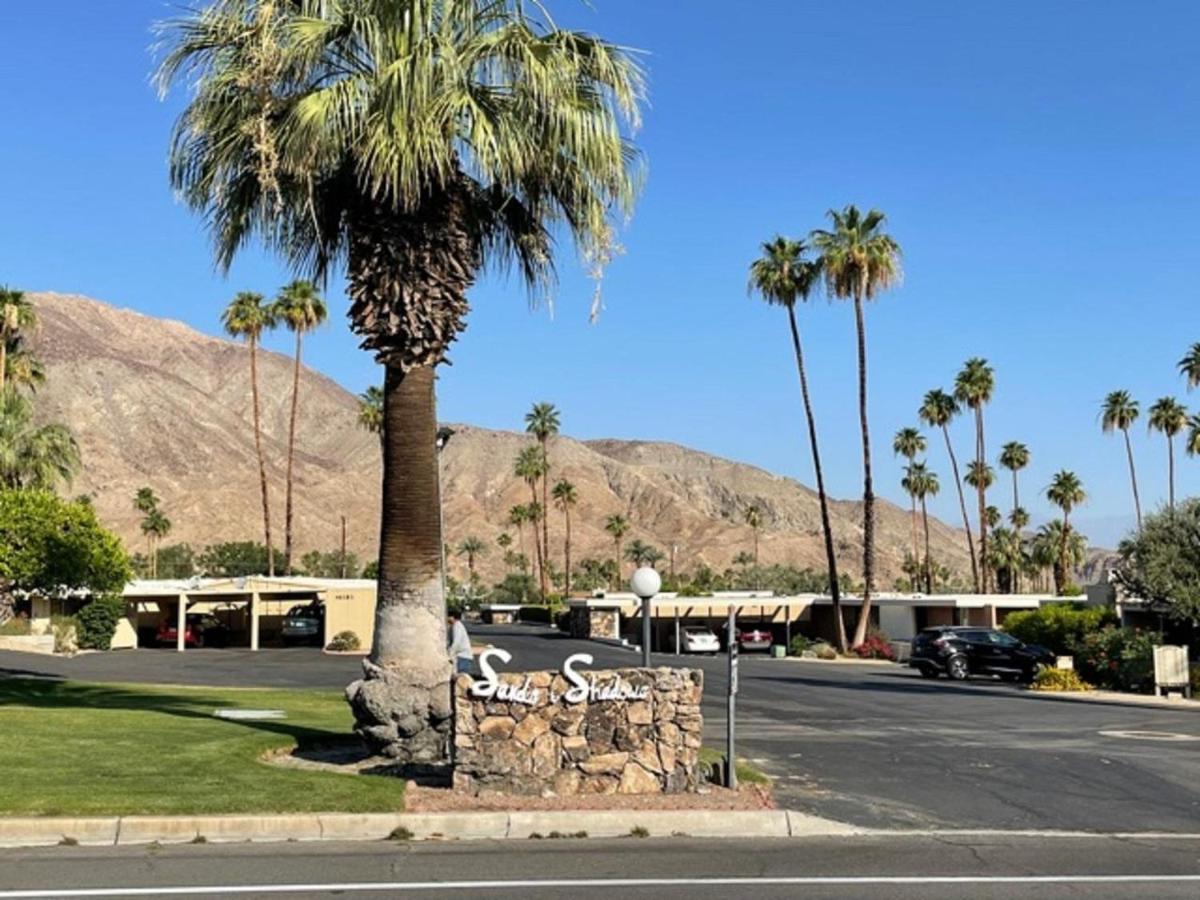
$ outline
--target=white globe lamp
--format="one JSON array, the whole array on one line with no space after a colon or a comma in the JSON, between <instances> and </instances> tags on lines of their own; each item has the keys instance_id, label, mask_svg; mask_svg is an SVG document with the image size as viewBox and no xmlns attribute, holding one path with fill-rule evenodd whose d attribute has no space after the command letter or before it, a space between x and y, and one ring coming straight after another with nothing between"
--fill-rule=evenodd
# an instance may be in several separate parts
<instances>
[{"instance_id":1,"label":"white globe lamp","mask_svg":"<svg viewBox=\"0 0 1200 900\"><path fill-rule=\"evenodd\" d=\"M647 668L651 666L650 650L651 638L651 600L661 590L661 578L658 572L652 567L643 566L635 571L630 581L630 586L634 594L640 598L641 602L642 626L642 652L643 666Z\"/></svg>"}]
</instances>

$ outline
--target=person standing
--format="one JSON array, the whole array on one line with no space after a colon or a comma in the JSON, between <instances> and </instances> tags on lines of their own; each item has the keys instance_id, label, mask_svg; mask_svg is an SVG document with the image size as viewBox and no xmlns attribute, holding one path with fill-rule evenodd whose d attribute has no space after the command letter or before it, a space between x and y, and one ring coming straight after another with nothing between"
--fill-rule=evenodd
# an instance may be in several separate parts
<instances>
[{"instance_id":1,"label":"person standing","mask_svg":"<svg viewBox=\"0 0 1200 900\"><path fill-rule=\"evenodd\" d=\"M448 654L455 668L455 673L470 673L473 660L473 653L468 633L458 611L450 611L447 618L448 626Z\"/></svg>"}]
</instances>

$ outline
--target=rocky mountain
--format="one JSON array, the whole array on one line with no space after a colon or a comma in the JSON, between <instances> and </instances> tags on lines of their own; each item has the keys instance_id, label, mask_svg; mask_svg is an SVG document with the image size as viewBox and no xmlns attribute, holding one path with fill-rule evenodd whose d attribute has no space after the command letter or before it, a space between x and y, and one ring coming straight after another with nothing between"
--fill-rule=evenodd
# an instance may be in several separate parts
<instances>
[{"instance_id":1,"label":"rocky mountain","mask_svg":"<svg viewBox=\"0 0 1200 900\"><path fill-rule=\"evenodd\" d=\"M42 322L33 344L46 366L48 381L38 392L39 416L69 423L82 447L84 470L71 492L92 494L100 516L135 549L144 545L131 499L139 486L150 485L160 496L174 529L167 540L201 545L218 540L263 539L251 416L247 350L244 345L202 334L182 323L153 318L76 295L32 294ZM764 512L759 551L762 561L825 568L816 493L794 480L677 445L652 441L578 440L563 436L554 439L550 450L555 477L569 477L579 488L580 502L574 513L574 558L611 556L611 539L602 529L605 516L622 512L634 524L626 540L640 538L669 553L674 547L676 567L687 570L701 561L721 570L752 544L752 532L742 519L748 504L757 503ZM346 516L349 547L365 560L375 552L379 509L379 448L377 438L357 427L357 399L330 379L306 368L303 373L296 471L296 530L299 552L337 547L341 516ZM468 534L484 538L492 550L478 562L484 577L497 578L503 567L494 540L505 529L509 507L529 500L528 488L511 475L512 460L528 436L455 424L457 431L443 455L447 538L452 545ZM283 491L292 361L286 356L264 351L260 356L265 443L276 542L282 545ZM878 583L884 588L897 577L911 537L908 511L881 500L877 504ZM831 508L841 567L857 575L861 557L860 504L835 500ZM933 555L960 572L970 567L961 533L936 520L932 525ZM552 546L560 553L562 518L555 512L550 523Z\"/></svg>"}]
</instances>

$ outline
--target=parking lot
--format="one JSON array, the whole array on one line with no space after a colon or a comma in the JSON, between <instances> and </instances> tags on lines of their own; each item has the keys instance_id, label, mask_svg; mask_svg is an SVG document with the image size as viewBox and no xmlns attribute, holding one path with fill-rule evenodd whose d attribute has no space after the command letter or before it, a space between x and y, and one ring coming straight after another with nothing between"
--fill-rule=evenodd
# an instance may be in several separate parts
<instances>
[{"instance_id":1,"label":"parking lot","mask_svg":"<svg viewBox=\"0 0 1200 900\"><path fill-rule=\"evenodd\" d=\"M1141 831L1195 831L1200 818L1200 714L1195 707L1168 708L1075 700L1032 694L1012 685L982 680L959 683L926 680L897 665L781 660L742 656L738 708L739 753L773 777L780 805L866 826ZM0 673L106 681L325 688L340 688L360 673L358 657L324 655L308 647L254 652L244 650L128 651L64 659L0 652ZM572 652L592 653L596 666L637 665L640 658L630 650L567 638L550 629L522 626L474 627L474 639L504 647L513 654L512 669L556 668ZM706 672L706 744L721 747L725 729L725 659L660 656L656 663L698 665Z\"/></svg>"}]
</instances>

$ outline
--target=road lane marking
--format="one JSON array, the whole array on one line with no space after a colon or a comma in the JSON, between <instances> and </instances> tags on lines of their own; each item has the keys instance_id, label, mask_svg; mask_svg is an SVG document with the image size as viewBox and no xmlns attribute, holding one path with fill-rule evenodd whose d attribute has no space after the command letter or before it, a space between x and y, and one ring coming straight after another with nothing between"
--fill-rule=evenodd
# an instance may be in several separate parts
<instances>
[{"instance_id":1,"label":"road lane marking","mask_svg":"<svg viewBox=\"0 0 1200 900\"><path fill-rule=\"evenodd\" d=\"M151 896L198 896L291 893L351 893L437 891L591 888L701 887L734 886L837 886L948 885L980 886L997 885L1087 884L1175 884L1200 883L1200 874L1168 875L1085 875L992 876L777 876L690 878L643 878L393 882L368 882L145 887L0 891L0 900L49 900L55 898L108 898Z\"/></svg>"},{"instance_id":2,"label":"road lane marking","mask_svg":"<svg viewBox=\"0 0 1200 900\"><path fill-rule=\"evenodd\" d=\"M1133 740L1175 742L1191 742L1200 741L1200 735L1142 730L1102 730L1097 733L1105 737Z\"/></svg>"}]
</instances>

